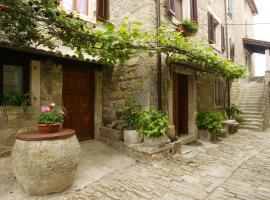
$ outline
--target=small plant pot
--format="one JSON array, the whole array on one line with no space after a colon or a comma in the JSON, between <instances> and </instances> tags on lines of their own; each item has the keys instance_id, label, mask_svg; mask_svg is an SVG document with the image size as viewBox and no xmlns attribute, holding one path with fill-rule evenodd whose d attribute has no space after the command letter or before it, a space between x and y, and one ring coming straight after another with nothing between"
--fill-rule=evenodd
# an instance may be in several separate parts
<instances>
[{"instance_id":1,"label":"small plant pot","mask_svg":"<svg viewBox=\"0 0 270 200\"><path fill-rule=\"evenodd\" d=\"M150 137L152 138L144 136L144 144L148 146L159 147L164 147L168 141L169 139L167 135L161 135L163 136L155 137Z\"/></svg>"},{"instance_id":2,"label":"small plant pot","mask_svg":"<svg viewBox=\"0 0 270 200\"><path fill-rule=\"evenodd\" d=\"M177 25L177 30L181 32L183 36L187 36L185 37L190 36L194 35L193 34L190 30L187 29L185 25L181 24Z\"/></svg>"},{"instance_id":3,"label":"small plant pot","mask_svg":"<svg viewBox=\"0 0 270 200\"><path fill-rule=\"evenodd\" d=\"M124 130L124 141L128 144L137 144L142 143L143 139L143 136L140 136L136 130Z\"/></svg>"},{"instance_id":4,"label":"small plant pot","mask_svg":"<svg viewBox=\"0 0 270 200\"><path fill-rule=\"evenodd\" d=\"M211 133L211 140L210 141L214 143L217 143L218 141L218 134Z\"/></svg>"},{"instance_id":5,"label":"small plant pot","mask_svg":"<svg viewBox=\"0 0 270 200\"><path fill-rule=\"evenodd\" d=\"M60 128L60 124L37 124L38 129L40 133L44 133L46 134L50 133L54 133L58 132Z\"/></svg>"}]
</instances>

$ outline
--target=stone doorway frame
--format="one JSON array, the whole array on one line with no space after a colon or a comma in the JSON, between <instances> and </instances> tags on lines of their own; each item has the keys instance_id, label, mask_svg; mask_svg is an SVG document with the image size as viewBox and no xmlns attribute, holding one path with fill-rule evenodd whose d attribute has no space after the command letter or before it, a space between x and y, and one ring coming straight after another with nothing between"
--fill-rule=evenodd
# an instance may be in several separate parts
<instances>
[{"instance_id":1,"label":"stone doorway frame","mask_svg":"<svg viewBox=\"0 0 270 200\"><path fill-rule=\"evenodd\" d=\"M169 70L169 76L167 91L167 98L166 107L168 111L169 117L169 122L172 126L174 124L173 105L173 73L177 73L185 75L189 76L188 77L188 134L181 136L180 139L182 142L182 144L186 144L198 139L198 129L196 125L197 105L197 89L196 76L196 72L193 70L181 65L172 64L171 66L171 70ZM172 131L174 135L170 133L172 137L176 136L175 130L173 131ZM172 129L175 129L174 125Z\"/></svg>"}]
</instances>

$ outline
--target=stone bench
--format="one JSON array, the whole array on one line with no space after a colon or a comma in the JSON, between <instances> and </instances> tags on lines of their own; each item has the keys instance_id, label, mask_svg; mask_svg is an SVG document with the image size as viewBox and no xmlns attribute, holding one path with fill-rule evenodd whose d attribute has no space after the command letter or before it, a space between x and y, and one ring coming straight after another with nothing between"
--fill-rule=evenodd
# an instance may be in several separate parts
<instances>
[{"instance_id":1,"label":"stone bench","mask_svg":"<svg viewBox=\"0 0 270 200\"><path fill-rule=\"evenodd\" d=\"M227 133L232 134L236 134L234 133L238 132L239 124L236 120L227 120L222 122L223 126L223 128L227 130Z\"/></svg>"}]
</instances>

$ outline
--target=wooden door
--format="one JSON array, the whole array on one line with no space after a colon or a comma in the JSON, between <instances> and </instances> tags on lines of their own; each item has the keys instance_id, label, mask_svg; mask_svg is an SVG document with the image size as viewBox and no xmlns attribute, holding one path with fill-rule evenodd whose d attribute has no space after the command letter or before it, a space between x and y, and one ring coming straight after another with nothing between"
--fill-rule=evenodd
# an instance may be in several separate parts
<instances>
[{"instance_id":1,"label":"wooden door","mask_svg":"<svg viewBox=\"0 0 270 200\"><path fill-rule=\"evenodd\" d=\"M77 139L81 140L94 139L94 82L95 84L94 78L95 78L93 70L77 68L64 68L63 79L63 105L65 114L65 118L64 127L68 128L72 128L76 130Z\"/></svg>"},{"instance_id":2,"label":"wooden door","mask_svg":"<svg viewBox=\"0 0 270 200\"><path fill-rule=\"evenodd\" d=\"M174 109L173 113L174 117L174 122L176 133L179 136L183 134L188 134L188 76L181 74L179 74L175 73L173 77L173 105Z\"/></svg>"}]
</instances>

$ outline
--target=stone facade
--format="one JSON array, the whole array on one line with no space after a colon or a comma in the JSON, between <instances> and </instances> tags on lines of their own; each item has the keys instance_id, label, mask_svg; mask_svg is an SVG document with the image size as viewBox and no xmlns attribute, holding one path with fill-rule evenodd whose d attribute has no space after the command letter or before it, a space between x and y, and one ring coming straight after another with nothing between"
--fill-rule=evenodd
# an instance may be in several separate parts
<instances>
[{"instance_id":1,"label":"stone facade","mask_svg":"<svg viewBox=\"0 0 270 200\"><path fill-rule=\"evenodd\" d=\"M41 105L45 105L53 101L58 105L62 105L62 70L61 66L56 66L52 63L52 67L48 67L45 63L38 61L31 61L30 72L30 79L31 107L29 107L27 112L23 112L22 108L18 107L15 107L10 110L5 112L6 108L1 106L0 113L0 157L9 155L11 148L15 141L15 136L17 133L36 130L36 123L38 122L39 110Z\"/></svg>"},{"instance_id":2,"label":"stone facade","mask_svg":"<svg viewBox=\"0 0 270 200\"><path fill-rule=\"evenodd\" d=\"M126 101L132 99L142 106L148 106L157 107L157 73L156 60L152 58L148 58L144 57L135 58L119 68L118 66L113 69L105 70L103 74L103 120L110 122L115 120L117 111L121 110ZM200 25L199 32L193 37L196 41L208 43L208 13L212 14L218 22L216 29L216 44L211 44L215 50L225 58L229 56L229 38L233 37L235 44L235 62L244 65L251 65L251 56L245 52L241 39L247 36L252 37L253 32L251 26L240 26L226 25L226 19L228 24L244 24L253 22L253 14L246 1L234 1L233 9L233 16L228 15L226 8L227 0L208 0L207 2L203 0L198 0L198 24ZM190 88L193 92L196 101L189 106L193 113L189 115L193 121L189 123L191 127L196 127L194 117L198 111L211 110L218 110L224 112L224 108L227 104L228 95L226 83L224 81L224 89L225 93L224 107L216 107L215 104L215 77L201 73L189 73L190 80L193 80L188 83L195 86ZM111 20L119 22L125 17L129 17L129 21L139 21L144 24L146 31L153 30L156 26L156 2L149 0L137 2L129 0L111 1ZM174 70L183 66L172 68L166 65L164 57L162 63L162 72L163 76L162 85L162 106L164 111L169 113L170 124L173 125L173 118L172 114L173 110L172 77L172 71L178 73L184 73L179 70ZM170 16L168 9L168 0L161 0L161 23L173 29L178 22L174 17ZM228 33L226 49L222 51L221 40L221 25L225 25ZM183 1L184 18L189 18L190 14L190 6L189 1ZM237 84L232 84L232 97L233 103L237 98ZM191 131L197 136L195 128Z\"/></svg>"}]
</instances>

